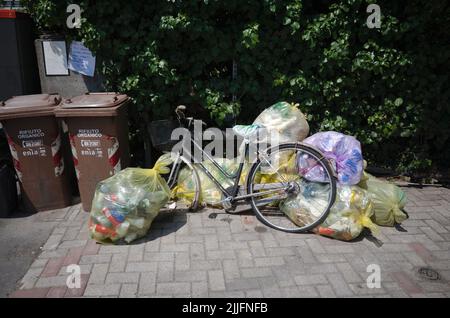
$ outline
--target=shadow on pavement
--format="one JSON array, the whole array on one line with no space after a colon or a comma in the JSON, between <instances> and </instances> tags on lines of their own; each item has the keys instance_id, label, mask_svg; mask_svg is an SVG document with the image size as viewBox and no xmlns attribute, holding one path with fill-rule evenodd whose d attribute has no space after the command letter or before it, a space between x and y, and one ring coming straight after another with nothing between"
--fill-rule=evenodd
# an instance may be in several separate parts
<instances>
[{"instance_id":1,"label":"shadow on pavement","mask_svg":"<svg viewBox=\"0 0 450 318\"><path fill-rule=\"evenodd\" d=\"M147 235L130 243L129 245L136 245L155 240L155 239L160 238L177 231L181 228L186 225L187 221L187 213L197 213L195 212L190 212L184 209L178 209L174 211L164 211L160 212L153 222Z\"/></svg>"}]
</instances>

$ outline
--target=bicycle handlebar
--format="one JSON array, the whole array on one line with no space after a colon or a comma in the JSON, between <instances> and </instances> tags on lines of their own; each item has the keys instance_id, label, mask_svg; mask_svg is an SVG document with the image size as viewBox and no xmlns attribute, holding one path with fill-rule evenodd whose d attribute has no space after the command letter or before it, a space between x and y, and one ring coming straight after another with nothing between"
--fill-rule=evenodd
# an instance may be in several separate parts
<instances>
[{"instance_id":1,"label":"bicycle handlebar","mask_svg":"<svg viewBox=\"0 0 450 318\"><path fill-rule=\"evenodd\" d=\"M199 121L204 128L205 126L206 128L207 124L201 120L197 119L195 119L192 117L186 117L184 112L186 111L187 107L184 105L180 105L176 107L175 111L181 126L182 124L182 122L187 121L187 128L190 128L192 125L194 121Z\"/></svg>"}]
</instances>

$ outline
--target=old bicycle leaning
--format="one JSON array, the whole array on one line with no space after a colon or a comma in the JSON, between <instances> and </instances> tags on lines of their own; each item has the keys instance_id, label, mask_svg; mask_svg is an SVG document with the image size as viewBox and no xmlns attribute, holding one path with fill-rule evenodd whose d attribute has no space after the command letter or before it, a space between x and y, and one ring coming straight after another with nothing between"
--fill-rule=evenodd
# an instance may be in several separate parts
<instances>
[{"instance_id":1,"label":"old bicycle leaning","mask_svg":"<svg viewBox=\"0 0 450 318\"><path fill-rule=\"evenodd\" d=\"M262 150L252 146L253 137L263 134L264 128L256 125L242 126L244 125L233 126L233 131L244 139L238 159L237 169L230 171L221 166L219 162L203 150L202 146L190 135L188 142L184 142L182 148L172 152L173 163L167 179L170 189L176 188L181 169L189 169L188 174L192 180L194 187L190 194L191 200L189 208L193 210L198 209L201 198L202 185L198 174L203 173L213 182L222 195L221 205L227 213L236 213L246 209L253 210L258 220L268 226L278 230L294 233L300 233L309 231L321 224L328 215L336 197L336 176L331 164L319 150L300 142L272 145ZM307 207L300 205L295 207L298 211L298 219L294 220L283 212L280 206L284 204L298 204L296 200L291 200L298 195L307 195L309 199ZM186 106L180 105L175 110L178 120L179 126L188 130L192 129L194 118L185 116ZM192 153L192 149L201 152L203 158L211 162L207 168L203 162L193 163L190 156L185 155ZM213 175L218 173L229 179L232 185L226 187ZM310 169L321 172L321 180L307 178ZM244 165L250 166L244 183L240 182L243 178ZM299 162L307 162L307 170L299 168ZM253 153L255 160L249 163L248 159ZM218 170L212 174L211 167Z\"/></svg>"}]
</instances>

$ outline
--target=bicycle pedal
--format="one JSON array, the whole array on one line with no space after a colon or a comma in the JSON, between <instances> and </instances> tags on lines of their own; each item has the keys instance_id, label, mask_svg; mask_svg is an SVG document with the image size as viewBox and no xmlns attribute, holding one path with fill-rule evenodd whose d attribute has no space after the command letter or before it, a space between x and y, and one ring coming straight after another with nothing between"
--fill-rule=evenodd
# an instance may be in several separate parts
<instances>
[{"instance_id":1,"label":"bicycle pedal","mask_svg":"<svg viewBox=\"0 0 450 318\"><path fill-rule=\"evenodd\" d=\"M231 214L235 214L243 212L252 210L252 208L250 204L246 202L242 201L233 205L233 209L231 210L229 210L225 209L226 212Z\"/></svg>"},{"instance_id":2,"label":"bicycle pedal","mask_svg":"<svg viewBox=\"0 0 450 318\"><path fill-rule=\"evenodd\" d=\"M225 199L221 201L221 203L225 211L230 210L233 208L232 199L230 198L225 198Z\"/></svg>"}]
</instances>

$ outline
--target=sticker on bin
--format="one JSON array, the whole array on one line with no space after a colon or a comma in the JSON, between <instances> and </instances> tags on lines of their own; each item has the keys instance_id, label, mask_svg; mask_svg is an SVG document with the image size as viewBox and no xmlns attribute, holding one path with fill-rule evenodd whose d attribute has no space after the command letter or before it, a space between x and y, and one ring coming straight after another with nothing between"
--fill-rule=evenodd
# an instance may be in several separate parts
<instances>
[{"instance_id":1,"label":"sticker on bin","mask_svg":"<svg viewBox=\"0 0 450 318\"><path fill-rule=\"evenodd\" d=\"M111 136L107 136L107 139L112 141L112 145L108 150L108 157L109 163L113 170L110 174L112 175L115 174L121 170L120 155L120 150L119 143L117 138Z\"/></svg>"},{"instance_id":2,"label":"sticker on bin","mask_svg":"<svg viewBox=\"0 0 450 318\"><path fill-rule=\"evenodd\" d=\"M22 181L22 175L20 163L18 156L17 150L16 150L14 142L10 136L6 134L7 140L13 160L14 167L16 171L18 177L20 181L21 183Z\"/></svg>"},{"instance_id":3,"label":"sticker on bin","mask_svg":"<svg viewBox=\"0 0 450 318\"><path fill-rule=\"evenodd\" d=\"M53 161L55 174L57 177L62 175L64 170L64 161L62 157L61 150L61 137L59 133L58 135L54 141L52 142L51 147Z\"/></svg>"},{"instance_id":4,"label":"sticker on bin","mask_svg":"<svg viewBox=\"0 0 450 318\"><path fill-rule=\"evenodd\" d=\"M45 145L43 145L43 140L41 139L37 139L39 140L23 140L22 143L22 147L25 148L41 147Z\"/></svg>"},{"instance_id":5,"label":"sticker on bin","mask_svg":"<svg viewBox=\"0 0 450 318\"><path fill-rule=\"evenodd\" d=\"M77 179L78 181L80 178L80 172L78 166L79 162L78 160L78 156L75 144L75 135L70 133L69 132L69 137L71 148L73 161Z\"/></svg>"},{"instance_id":6,"label":"sticker on bin","mask_svg":"<svg viewBox=\"0 0 450 318\"><path fill-rule=\"evenodd\" d=\"M80 152L82 157L83 156L88 156L92 157L103 158L103 151L101 147L101 140L96 139L92 140L81 139L80 142L82 148Z\"/></svg>"},{"instance_id":7,"label":"sticker on bin","mask_svg":"<svg viewBox=\"0 0 450 318\"><path fill-rule=\"evenodd\" d=\"M34 148L28 148L22 151L22 156L25 157L45 157L47 156L47 152L45 147L40 147L36 149Z\"/></svg>"},{"instance_id":8,"label":"sticker on bin","mask_svg":"<svg viewBox=\"0 0 450 318\"><path fill-rule=\"evenodd\" d=\"M101 147L101 145L100 140L81 140L81 146L84 147Z\"/></svg>"},{"instance_id":9,"label":"sticker on bin","mask_svg":"<svg viewBox=\"0 0 450 318\"><path fill-rule=\"evenodd\" d=\"M102 158L103 156L103 151L101 148L98 148L94 149L85 149L87 150L82 149L81 152L81 156L86 157L93 157Z\"/></svg>"}]
</instances>

